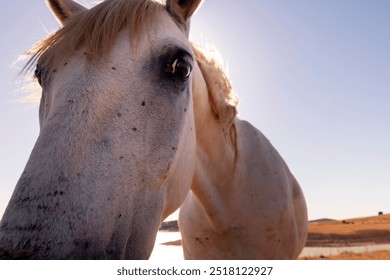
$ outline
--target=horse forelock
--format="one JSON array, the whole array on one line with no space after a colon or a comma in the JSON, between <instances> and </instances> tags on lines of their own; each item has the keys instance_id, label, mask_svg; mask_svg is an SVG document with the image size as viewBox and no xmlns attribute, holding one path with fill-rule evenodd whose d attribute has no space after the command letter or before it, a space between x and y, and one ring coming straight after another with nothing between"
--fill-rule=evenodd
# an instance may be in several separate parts
<instances>
[{"instance_id":1,"label":"horse forelock","mask_svg":"<svg viewBox=\"0 0 390 280\"><path fill-rule=\"evenodd\" d=\"M37 43L29 50L25 54L30 57L23 70L26 71L30 69L38 62L42 68L55 67L51 65L56 62L60 63L70 57L73 53L81 48L84 48L87 59L91 62L104 59L110 51L119 32L126 28L129 30L129 37L132 44L136 44L144 30L156 22L156 14L166 7L160 0L105 0L94 7L78 14L74 15L67 20L62 28ZM47 72L51 69L45 69Z\"/></svg>"}]
</instances>

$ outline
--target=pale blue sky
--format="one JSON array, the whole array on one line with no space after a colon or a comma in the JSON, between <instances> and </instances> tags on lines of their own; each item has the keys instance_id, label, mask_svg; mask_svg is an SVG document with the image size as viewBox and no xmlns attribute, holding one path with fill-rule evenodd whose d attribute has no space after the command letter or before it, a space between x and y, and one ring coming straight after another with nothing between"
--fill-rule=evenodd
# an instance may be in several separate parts
<instances>
[{"instance_id":1,"label":"pale blue sky","mask_svg":"<svg viewBox=\"0 0 390 280\"><path fill-rule=\"evenodd\" d=\"M199 41L200 33L219 49L228 66L229 75L240 98L239 112L241 118L249 120L265 134L279 151L300 183L306 196L310 219L326 217L333 218L343 218L374 215L379 211L390 212L390 0L278 0L243 0L237 1L207 0L195 17L192 25L194 38ZM10 67L13 61L36 41L57 28L58 24L45 5L45 0L8 1L3 5L0 20L2 42L0 52L0 217L24 167L39 132L37 104L20 104L12 101L21 96L17 67ZM96 1L80 1L86 5Z\"/></svg>"}]
</instances>

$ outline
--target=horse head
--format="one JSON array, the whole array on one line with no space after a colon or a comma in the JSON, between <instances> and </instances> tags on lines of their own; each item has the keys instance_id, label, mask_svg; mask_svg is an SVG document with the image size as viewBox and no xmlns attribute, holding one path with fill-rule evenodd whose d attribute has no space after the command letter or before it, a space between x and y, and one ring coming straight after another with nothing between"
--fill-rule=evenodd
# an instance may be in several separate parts
<instances>
[{"instance_id":1,"label":"horse head","mask_svg":"<svg viewBox=\"0 0 390 280\"><path fill-rule=\"evenodd\" d=\"M182 204L190 188L194 168L195 150L195 135L191 77L195 61L192 45L188 41L190 18L200 3L199 0L188 1L168 0L166 5L153 1L133 0L107 0L89 10L70 0L48 0L49 5L62 26L59 30L36 45L30 52L32 56L28 66L36 65L35 76L43 88L39 112L40 132L24 171L19 180L2 219L0 227L0 258L43 259L147 259L151 253L160 222Z\"/></svg>"}]
</instances>

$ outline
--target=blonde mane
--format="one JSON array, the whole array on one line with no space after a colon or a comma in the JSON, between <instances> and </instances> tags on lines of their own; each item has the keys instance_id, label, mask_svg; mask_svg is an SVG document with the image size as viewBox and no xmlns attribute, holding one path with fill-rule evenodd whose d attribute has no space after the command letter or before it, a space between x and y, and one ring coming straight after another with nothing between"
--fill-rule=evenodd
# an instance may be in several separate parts
<instances>
[{"instance_id":1,"label":"blonde mane","mask_svg":"<svg viewBox=\"0 0 390 280\"><path fill-rule=\"evenodd\" d=\"M76 51L83 47L85 48L85 54L90 62L105 58L111 49L118 33L126 27L129 29L129 36L133 44L135 44L143 30L147 28L154 23L157 13L166 7L158 0L144 1L146 0L105 0L94 7L69 18L64 26L54 33L39 42L26 53L30 58L23 70L28 70L33 67L38 60L41 68L48 72L55 62L61 63Z\"/></svg>"}]
</instances>

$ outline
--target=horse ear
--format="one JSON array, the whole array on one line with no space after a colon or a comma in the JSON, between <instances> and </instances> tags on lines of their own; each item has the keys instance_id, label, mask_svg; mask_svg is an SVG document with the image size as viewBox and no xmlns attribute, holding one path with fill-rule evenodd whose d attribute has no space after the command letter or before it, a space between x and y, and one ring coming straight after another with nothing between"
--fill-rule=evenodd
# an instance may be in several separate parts
<instances>
[{"instance_id":1,"label":"horse ear","mask_svg":"<svg viewBox=\"0 0 390 280\"><path fill-rule=\"evenodd\" d=\"M66 20L72 16L86 10L87 9L83 6L71 0L47 0L48 5L58 20L62 25L64 25Z\"/></svg>"},{"instance_id":2,"label":"horse ear","mask_svg":"<svg viewBox=\"0 0 390 280\"><path fill-rule=\"evenodd\" d=\"M199 7L200 7L203 0L167 0L166 3L167 9L170 14L180 23L185 25L188 32L189 26L189 21L191 17Z\"/></svg>"}]
</instances>

